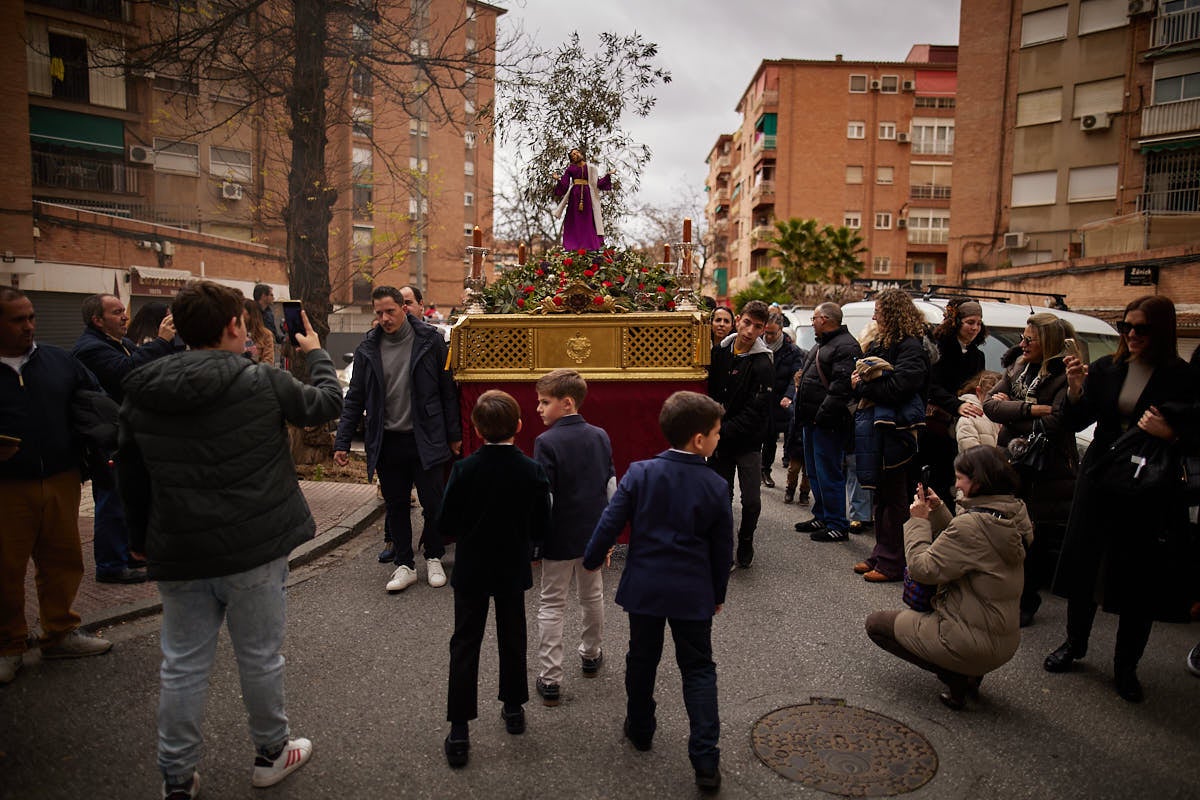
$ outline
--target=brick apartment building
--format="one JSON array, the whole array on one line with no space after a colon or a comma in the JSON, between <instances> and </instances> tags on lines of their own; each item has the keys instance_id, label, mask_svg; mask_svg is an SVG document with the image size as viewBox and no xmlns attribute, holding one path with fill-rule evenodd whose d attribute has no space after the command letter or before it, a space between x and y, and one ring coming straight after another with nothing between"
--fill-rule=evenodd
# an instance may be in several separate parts
<instances>
[{"instance_id":1,"label":"brick apartment building","mask_svg":"<svg viewBox=\"0 0 1200 800\"><path fill-rule=\"evenodd\" d=\"M38 310L41 339L70 345L80 330L79 302L91 292L115 292L134 310L150 298L171 295L184 280L204 276L241 288L247 295L256 281L274 285L277 299L289 297L284 231L277 210L285 199L288 147L284 110L268 105L235 115L240 99L236 85L215 71L194 81L177 75L112 68L131 44L142 40L157 15L173 13L172 4L105 0L29 0L0 4L0 37L11 57L0 67L1 135L7 144L0 156L0 280L30 293ZM465 247L476 224L490 236L493 150L474 112L491 104L494 94L489 68L499 8L480 2L424 0L414 3L414 53L433 44L444 54L475 54L482 67L449 95L454 124L443 124L444 111L407 113L383 96L363 72L346 65L331 69L330 97L351 111L351 122L329 126L326 156L330 183L338 189L329 241L334 331L365 331L371 281L422 285L428 300L448 308L460 302ZM370 45L370 25L355 25L352 36ZM398 70L393 80L405 84L415 77Z\"/></svg>"},{"instance_id":2,"label":"brick apartment building","mask_svg":"<svg viewBox=\"0 0 1200 800\"><path fill-rule=\"evenodd\" d=\"M952 172L955 159L956 46L916 45L903 62L787 59L763 61L736 106L743 122L736 132L719 136L708 156L706 217L712 242L714 291L723 297L745 286L758 269L771 265L769 240L775 219L816 218L820 223L857 229L866 248L864 276L888 283L940 281L946 274Z\"/></svg>"},{"instance_id":3,"label":"brick apartment building","mask_svg":"<svg viewBox=\"0 0 1200 800\"><path fill-rule=\"evenodd\" d=\"M953 217L948 252L950 275L975 286L1065 292L1071 308L1115 319L1127 301L1154 290L1174 298L1180 313L1180 336L1200 338L1200 6L1192 0L962 0L957 125L960 160L969 158L973 180L958 182L950 205ZM1146 279L1147 285L1127 285L1127 277Z\"/></svg>"}]
</instances>

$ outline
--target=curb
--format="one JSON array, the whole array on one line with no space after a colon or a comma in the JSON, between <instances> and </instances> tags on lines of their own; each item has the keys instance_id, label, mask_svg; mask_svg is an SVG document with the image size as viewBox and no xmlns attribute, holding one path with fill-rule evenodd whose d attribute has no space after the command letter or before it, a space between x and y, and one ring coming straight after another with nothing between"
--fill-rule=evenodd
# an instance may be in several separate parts
<instances>
[{"instance_id":1,"label":"curb","mask_svg":"<svg viewBox=\"0 0 1200 800\"><path fill-rule=\"evenodd\" d=\"M363 531L383 514L384 506L382 499L374 498L347 516L338 524L329 528L293 550L288 559L290 571L310 562L350 540ZM80 628L94 632L98 629L156 614L161 612L161 602L156 598L111 608L83 617Z\"/></svg>"}]
</instances>

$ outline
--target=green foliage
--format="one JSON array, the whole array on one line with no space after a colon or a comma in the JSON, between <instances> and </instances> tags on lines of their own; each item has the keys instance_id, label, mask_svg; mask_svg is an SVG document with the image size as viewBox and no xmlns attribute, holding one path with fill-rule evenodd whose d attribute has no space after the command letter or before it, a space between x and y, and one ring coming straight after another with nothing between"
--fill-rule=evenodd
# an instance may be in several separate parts
<instances>
[{"instance_id":1,"label":"green foliage","mask_svg":"<svg viewBox=\"0 0 1200 800\"><path fill-rule=\"evenodd\" d=\"M788 303L792 301L792 296L785 283L784 276L781 271L765 268L759 270L757 274L752 280L749 286L736 294L733 299L735 309L740 309L748 302L752 300L759 300L769 304L776 302L781 303Z\"/></svg>"},{"instance_id":2,"label":"green foliage","mask_svg":"<svg viewBox=\"0 0 1200 800\"><path fill-rule=\"evenodd\" d=\"M554 248L540 259L507 269L483 290L487 313L534 313L548 300L559 309L565 304L569 286L581 283L587 286L591 304L598 310L648 311L673 309L677 282L675 276L634 251L609 248L602 251L566 251Z\"/></svg>"},{"instance_id":3,"label":"green foliage","mask_svg":"<svg viewBox=\"0 0 1200 800\"><path fill-rule=\"evenodd\" d=\"M828 283L840 283L858 276L862 272L863 264L859 255L867 250L862 245L862 239L856 231L843 226L822 225L815 219L801 219L775 220L776 233L769 242L773 245L768 254L781 263L785 282L790 292L795 295L801 294L805 284Z\"/></svg>"}]
</instances>

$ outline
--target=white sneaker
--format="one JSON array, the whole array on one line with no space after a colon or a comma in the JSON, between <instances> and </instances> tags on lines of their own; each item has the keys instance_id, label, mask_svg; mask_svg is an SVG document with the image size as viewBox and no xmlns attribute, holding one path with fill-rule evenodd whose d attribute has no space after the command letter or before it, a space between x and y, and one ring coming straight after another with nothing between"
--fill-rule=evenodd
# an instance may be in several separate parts
<instances>
[{"instance_id":1,"label":"white sneaker","mask_svg":"<svg viewBox=\"0 0 1200 800\"><path fill-rule=\"evenodd\" d=\"M426 559L428 585L434 588L440 588L446 585L447 581L447 577L441 563L440 559L436 558Z\"/></svg>"},{"instance_id":2,"label":"white sneaker","mask_svg":"<svg viewBox=\"0 0 1200 800\"><path fill-rule=\"evenodd\" d=\"M77 628L66 635L55 644L41 647L41 654L43 659L58 659L88 657L107 653L112 647L112 643L107 640L86 631Z\"/></svg>"},{"instance_id":3,"label":"white sneaker","mask_svg":"<svg viewBox=\"0 0 1200 800\"><path fill-rule=\"evenodd\" d=\"M253 786L261 788L275 785L304 764L310 758L312 751L312 742L305 738L298 738L289 741L274 759L261 755L256 756L252 779Z\"/></svg>"},{"instance_id":4,"label":"white sneaker","mask_svg":"<svg viewBox=\"0 0 1200 800\"><path fill-rule=\"evenodd\" d=\"M405 565L401 565L395 569L391 578L386 585L387 592L399 592L416 583L418 579L417 574L414 569Z\"/></svg>"},{"instance_id":5,"label":"white sneaker","mask_svg":"<svg viewBox=\"0 0 1200 800\"><path fill-rule=\"evenodd\" d=\"M14 679L16 674L22 668L23 658L21 654L0 656L0 685L8 684Z\"/></svg>"}]
</instances>

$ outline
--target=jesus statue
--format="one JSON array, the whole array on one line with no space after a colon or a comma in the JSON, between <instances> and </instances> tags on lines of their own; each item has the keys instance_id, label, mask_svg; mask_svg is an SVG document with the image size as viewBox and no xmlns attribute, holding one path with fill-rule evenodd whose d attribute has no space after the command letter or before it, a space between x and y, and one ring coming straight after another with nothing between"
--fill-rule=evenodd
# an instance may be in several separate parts
<instances>
[{"instance_id":1,"label":"jesus statue","mask_svg":"<svg viewBox=\"0 0 1200 800\"><path fill-rule=\"evenodd\" d=\"M563 216L563 246L565 250L598 250L604 247L604 228L600 205L599 191L607 191L612 189L611 171L598 177L596 167L586 162L582 151L577 147L569 152L570 164L564 174L553 173L555 181L554 196L562 198L556 213Z\"/></svg>"}]
</instances>

